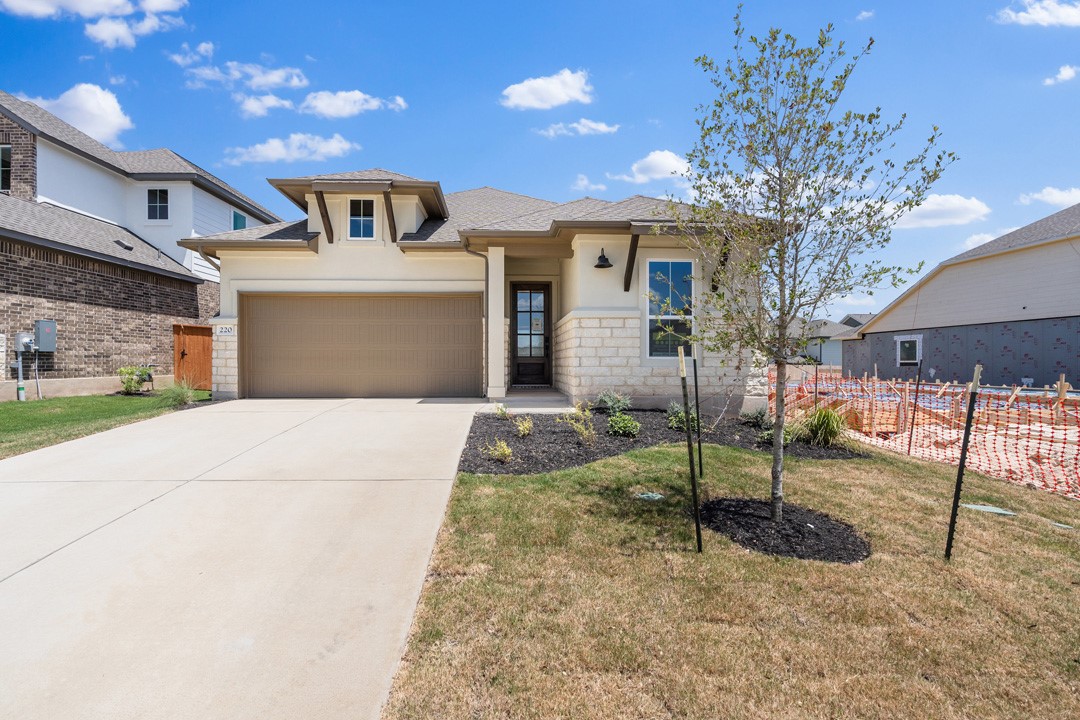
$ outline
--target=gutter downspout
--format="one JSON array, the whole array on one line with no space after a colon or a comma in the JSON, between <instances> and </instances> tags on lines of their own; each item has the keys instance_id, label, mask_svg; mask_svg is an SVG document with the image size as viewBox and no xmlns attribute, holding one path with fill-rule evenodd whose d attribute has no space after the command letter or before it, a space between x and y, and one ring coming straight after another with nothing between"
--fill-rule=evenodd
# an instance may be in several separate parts
<instances>
[{"instance_id":1,"label":"gutter downspout","mask_svg":"<svg viewBox=\"0 0 1080 720\"><path fill-rule=\"evenodd\" d=\"M488 291L490 280L489 275L490 273L488 259L487 255L478 252L470 249L468 238L463 238L463 248L464 252L470 255L478 257L484 260L485 284L484 297L484 301L482 309L482 316L486 321L487 317Z\"/></svg>"},{"instance_id":2,"label":"gutter downspout","mask_svg":"<svg viewBox=\"0 0 1080 720\"><path fill-rule=\"evenodd\" d=\"M220 273L221 268L220 263L216 262L205 253L204 249L200 246L198 250L200 257L212 267Z\"/></svg>"}]
</instances>

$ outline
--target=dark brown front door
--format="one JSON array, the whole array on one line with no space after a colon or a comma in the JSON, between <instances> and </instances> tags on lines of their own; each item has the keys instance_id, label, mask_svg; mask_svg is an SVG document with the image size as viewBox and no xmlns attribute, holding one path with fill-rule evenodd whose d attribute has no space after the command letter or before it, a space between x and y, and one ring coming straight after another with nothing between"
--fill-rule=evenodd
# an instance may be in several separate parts
<instances>
[{"instance_id":1,"label":"dark brown front door","mask_svg":"<svg viewBox=\"0 0 1080 720\"><path fill-rule=\"evenodd\" d=\"M511 382L514 386L551 385L551 347L550 283L516 283L511 286L512 315L511 320L511 359L512 363Z\"/></svg>"}]
</instances>

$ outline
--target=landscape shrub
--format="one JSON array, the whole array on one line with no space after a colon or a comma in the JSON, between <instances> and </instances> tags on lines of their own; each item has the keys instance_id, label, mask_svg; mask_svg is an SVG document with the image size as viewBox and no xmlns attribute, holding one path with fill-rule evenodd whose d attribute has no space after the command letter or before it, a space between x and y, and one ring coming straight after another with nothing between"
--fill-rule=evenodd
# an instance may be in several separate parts
<instances>
[{"instance_id":1,"label":"landscape shrub","mask_svg":"<svg viewBox=\"0 0 1080 720\"><path fill-rule=\"evenodd\" d=\"M505 420L510 420L511 416L510 412L504 404L498 403L495 406L495 413L498 418Z\"/></svg>"},{"instance_id":2,"label":"landscape shrub","mask_svg":"<svg viewBox=\"0 0 1080 720\"><path fill-rule=\"evenodd\" d=\"M608 434L615 436L633 438L639 434L641 428L641 424L630 416L625 414L616 414L610 416L608 420Z\"/></svg>"},{"instance_id":3,"label":"landscape shrub","mask_svg":"<svg viewBox=\"0 0 1080 720\"><path fill-rule=\"evenodd\" d=\"M805 438L810 444L825 447L832 447L842 442L846 425L844 418L834 410L822 407L815 411L799 424L805 433Z\"/></svg>"},{"instance_id":4,"label":"landscape shrub","mask_svg":"<svg viewBox=\"0 0 1080 720\"><path fill-rule=\"evenodd\" d=\"M126 366L119 368L118 372L122 387L122 393L126 395L131 395L138 394L142 389L144 384L150 380L150 372L149 368L138 366Z\"/></svg>"},{"instance_id":5,"label":"landscape shrub","mask_svg":"<svg viewBox=\"0 0 1080 720\"><path fill-rule=\"evenodd\" d=\"M513 453L511 448L504 440L496 438L495 440L483 446L480 450L482 457L498 461L504 463L509 463L513 457Z\"/></svg>"},{"instance_id":6,"label":"landscape shrub","mask_svg":"<svg viewBox=\"0 0 1080 720\"><path fill-rule=\"evenodd\" d=\"M532 418L527 416L513 420L516 433L519 438L526 438L532 433L534 425Z\"/></svg>"},{"instance_id":7,"label":"landscape shrub","mask_svg":"<svg viewBox=\"0 0 1080 720\"><path fill-rule=\"evenodd\" d=\"M751 411L741 413L740 417L743 423L757 429L766 430L770 429L773 425L773 417L769 412L767 407L760 407Z\"/></svg>"},{"instance_id":8,"label":"landscape shrub","mask_svg":"<svg viewBox=\"0 0 1080 720\"><path fill-rule=\"evenodd\" d=\"M605 390L597 395L597 403L601 411L612 416L619 415L629 410L632 405L632 400L630 396L618 392L614 390Z\"/></svg>"},{"instance_id":9,"label":"landscape shrub","mask_svg":"<svg viewBox=\"0 0 1080 720\"><path fill-rule=\"evenodd\" d=\"M591 446L595 444L597 438L597 434L592 417L591 405L580 401L575 404L575 410L565 414L555 421L570 426L584 445Z\"/></svg>"},{"instance_id":10,"label":"landscape shrub","mask_svg":"<svg viewBox=\"0 0 1080 720\"><path fill-rule=\"evenodd\" d=\"M168 407L179 407L189 405L196 402L196 394L197 390L191 384L185 380L177 380L174 384L159 391L158 396L160 403Z\"/></svg>"},{"instance_id":11,"label":"landscape shrub","mask_svg":"<svg viewBox=\"0 0 1080 720\"><path fill-rule=\"evenodd\" d=\"M686 413L682 405L675 401L671 401L666 411L668 427L673 430L685 431L687 422ZM697 432L699 420L698 415L695 407L691 406L690 421L690 429Z\"/></svg>"}]
</instances>

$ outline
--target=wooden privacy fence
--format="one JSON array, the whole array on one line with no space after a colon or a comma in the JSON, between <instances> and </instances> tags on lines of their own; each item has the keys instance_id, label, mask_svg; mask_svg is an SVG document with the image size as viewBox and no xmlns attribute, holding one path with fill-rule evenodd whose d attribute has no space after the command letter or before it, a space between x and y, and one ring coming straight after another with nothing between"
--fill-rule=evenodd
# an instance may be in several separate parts
<instances>
[{"instance_id":1,"label":"wooden privacy fence","mask_svg":"<svg viewBox=\"0 0 1080 720\"><path fill-rule=\"evenodd\" d=\"M923 382L919 388L917 404L915 382L869 378L846 378L838 373L809 373L802 379L788 385L785 393L786 415L793 422L819 407L832 408L844 417L853 436L864 443L906 454L923 459L958 464L968 395L967 384ZM976 472L1080 499L1080 398L1062 376L1056 386L1039 389L985 386L979 388L967 466ZM770 409L775 409L775 371L770 372Z\"/></svg>"}]
</instances>

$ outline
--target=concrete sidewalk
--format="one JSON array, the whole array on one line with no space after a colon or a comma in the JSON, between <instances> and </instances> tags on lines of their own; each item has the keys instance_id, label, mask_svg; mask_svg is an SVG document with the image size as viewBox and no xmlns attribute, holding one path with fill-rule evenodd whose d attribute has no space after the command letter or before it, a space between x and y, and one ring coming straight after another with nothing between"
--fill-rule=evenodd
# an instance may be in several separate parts
<instances>
[{"instance_id":1,"label":"concrete sidewalk","mask_svg":"<svg viewBox=\"0 0 1080 720\"><path fill-rule=\"evenodd\" d=\"M404 644L476 402L381 400L236 401L172 414L0 462L0 718L299 718L378 717Z\"/></svg>"}]
</instances>

